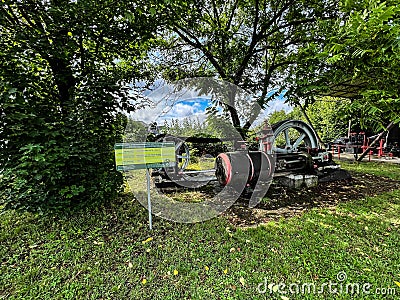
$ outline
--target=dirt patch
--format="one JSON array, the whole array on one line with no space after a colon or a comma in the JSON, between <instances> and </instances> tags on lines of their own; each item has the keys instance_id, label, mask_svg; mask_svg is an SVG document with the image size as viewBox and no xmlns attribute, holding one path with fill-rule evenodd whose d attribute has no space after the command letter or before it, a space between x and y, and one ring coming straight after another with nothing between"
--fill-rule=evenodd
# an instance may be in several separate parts
<instances>
[{"instance_id":1,"label":"dirt patch","mask_svg":"<svg viewBox=\"0 0 400 300\"><path fill-rule=\"evenodd\" d=\"M315 207L325 207L334 206L341 202L352 200L361 199L370 196L374 196L382 193L400 189L400 181L374 176L373 175L350 172L353 178L345 180L319 183L316 187L301 189L299 190L289 189L276 185L271 186L266 196L269 200L261 202L257 207L252 209L248 208L248 202L244 199L240 199L228 210L223 214L233 225L243 227L255 226L259 224L277 220L281 218L286 218L300 215L305 211Z\"/></svg>"}]
</instances>

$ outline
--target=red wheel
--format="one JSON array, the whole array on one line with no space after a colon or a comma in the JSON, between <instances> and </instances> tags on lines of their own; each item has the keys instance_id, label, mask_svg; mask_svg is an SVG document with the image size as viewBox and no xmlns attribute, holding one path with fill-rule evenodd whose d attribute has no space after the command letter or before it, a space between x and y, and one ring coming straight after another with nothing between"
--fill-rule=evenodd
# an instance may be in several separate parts
<instances>
[{"instance_id":1,"label":"red wheel","mask_svg":"<svg viewBox=\"0 0 400 300\"><path fill-rule=\"evenodd\" d=\"M232 176L232 167L230 159L228 155L224 153L221 153L217 156L216 161L216 171L215 173L218 180L220 184L224 186L229 184L231 182Z\"/></svg>"}]
</instances>

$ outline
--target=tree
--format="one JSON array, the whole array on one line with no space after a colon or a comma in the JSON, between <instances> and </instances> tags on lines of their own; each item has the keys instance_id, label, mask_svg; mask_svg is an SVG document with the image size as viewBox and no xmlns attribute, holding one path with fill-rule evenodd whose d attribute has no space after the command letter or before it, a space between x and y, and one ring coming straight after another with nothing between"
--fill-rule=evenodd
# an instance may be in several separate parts
<instances>
[{"instance_id":1,"label":"tree","mask_svg":"<svg viewBox=\"0 0 400 300\"><path fill-rule=\"evenodd\" d=\"M169 134L173 135L186 137L195 136L200 135L198 134L209 132L209 128L207 127L205 123L201 122L199 118L190 117L186 117L180 120L178 119L164 120L163 133L165 134Z\"/></svg>"},{"instance_id":2,"label":"tree","mask_svg":"<svg viewBox=\"0 0 400 300\"><path fill-rule=\"evenodd\" d=\"M312 102L315 95L341 95L351 99L351 103L347 107L347 115L359 115L359 121L364 128L368 125L373 124L375 128L384 127L391 121L400 122L400 108L398 74L400 70L399 58L400 50L399 36L400 30L400 17L399 1L366 1L342 1L341 12L342 17L336 21L335 25L325 31L325 43L321 45L311 45L304 53L308 58L310 68L306 70L299 70L292 79L293 84L288 94L298 98L302 98L305 104Z\"/></svg>"},{"instance_id":3,"label":"tree","mask_svg":"<svg viewBox=\"0 0 400 300\"><path fill-rule=\"evenodd\" d=\"M134 142L143 141L144 139L149 133L148 129L148 125L143 122L139 121L137 121L129 117L128 116L127 124L125 128L124 138L124 142Z\"/></svg>"},{"instance_id":4,"label":"tree","mask_svg":"<svg viewBox=\"0 0 400 300\"><path fill-rule=\"evenodd\" d=\"M302 120L302 115L298 108L294 108L292 111L288 112L282 109L282 110L275 111L269 114L267 118L267 122L268 121L270 125L272 125L285 120L290 119L298 119Z\"/></svg>"},{"instance_id":5,"label":"tree","mask_svg":"<svg viewBox=\"0 0 400 300\"><path fill-rule=\"evenodd\" d=\"M2 58L0 62L0 113L2 121L0 128L0 168L1 172L0 201L5 202L7 207L14 208L41 209L46 206L63 207L81 202L104 200L114 197L122 182L122 176L114 169L113 144L121 139L127 119L119 112L135 108L128 103L133 97L129 84L136 79L143 79L149 74L138 58L142 57L156 24L150 14L141 9L139 3L132 1L95 1L91 0L73 1L32 1L3 0L0 5L0 53ZM134 17L137 22L131 22Z\"/></svg>"},{"instance_id":6,"label":"tree","mask_svg":"<svg viewBox=\"0 0 400 300\"><path fill-rule=\"evenodd\" d=\"M170 20L160 34L166 42L155 51L154 59L163 71L164 78L174 80L191 77L210 76L227 81L241 88L254 95L255 103L262 108L284 88L284 81L289 66L294 65L301 68L301 63L298 59L297 55L300 49L311 42L318 40L319 20L328 22L337 16L337 1L304 1L286 0L282 1L268 0L237 0L219 1L198 0L178 3L180 5L166 5L165 18ZM245 134L256 118L259 110L255 109L242 124L235 108L234 97L236 91L232 90L228 103L215 100L214 104L221 106L229 113L232 124L238 129Z\"/></svg>"},{"instance_id":7,"label":"tree","mask_svg":"<svg viewBox=\"0 0 400 300\"><path fill-rule=\"evenodd\" d=\"M343 110L350 104L349 100L345 99L337 99L330 97L317 97L314 103L310 104L306 109L306 113L310 120L314 128L324 143L330 142L339 137L346 135L348 123L346 118L343 118Z\"/></svg>"},{"instance_id":8,"label":"tree","mask_svg":"<svg viewBox=\"0 0 400 300\"><path fill-rule=\"evenodd\" d=\"M351 105L351 109L362 111L361 121L373 120L377 124L384 126L390 121L400 122L400 92L398 76L400 69L400 43L399 39L400 29L400 14L399 1L390 1L384 2L376 1L372 2L363 1L361 9L352 12L346 23L339 32L339 36L334 36L331 40L330 57L328 61L333 64L339 64L343 61L351 61L351 81L361 83L359 92L364 98L354 100Z\"/></svg>"},{"instance_id":9,"label":"tree","mask_svg":"<svg viewBox=\"0 0 400 300\"><path fill-rule=\"evenodd\" d=\"M310 103L305 110L306 113L313 127L323 142L326 143L330 142L335 139L346 134L347 126L347 120L344 116L343 110L350 104L349 100L345 99L337 99L330 97L316 97L313 103ZM305 122L308 122L304 115L299 107L294 107L293 111L287 112L283 110L273 112L268 117L268 121L272 125L281 121L289 119L301 120Z\"/></svg>"}]
</instances>

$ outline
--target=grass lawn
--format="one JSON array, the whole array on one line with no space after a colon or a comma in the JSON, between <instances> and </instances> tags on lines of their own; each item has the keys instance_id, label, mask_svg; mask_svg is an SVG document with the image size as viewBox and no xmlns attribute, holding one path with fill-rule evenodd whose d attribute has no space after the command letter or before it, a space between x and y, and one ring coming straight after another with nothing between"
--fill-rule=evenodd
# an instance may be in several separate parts
<instances>
[{"instance_id":1,"label":"grass lawn","mask_svg":"<svg viewBox=\"0 0 400 300\"><path fill-rule=\"evenodd\" d=\"M122 196L108 206L104 206L67 216L47 216L9 211L2 212L0 216L0 299L242 299L396 299L400 294L400 288L394 281L400 282L400 190L369 198L342 203L336 207L312 209L300 216L269 223L255 228L235 228L222 216L203 223L191 224L177 224L154 218L154 231L149 231L147 224L147 211L128 194ZM400 179L400 166L364 163L360 165L340 162L347 169Z\"/></svg>"},{"instance_id":2,"label":"grass lawn","mask_svg":"<svg viewBox=\"0 0 400 300\"><path fill-rule=\"evenodd\" d=\"M393 163L369 162L360 162L362 163L352 161L344 160L335 160L335 162L341 165L344 169L357 172L366 173L378 176L391 178L396 180L400 180L400 165Z\"/></svg>"}]
</instances>

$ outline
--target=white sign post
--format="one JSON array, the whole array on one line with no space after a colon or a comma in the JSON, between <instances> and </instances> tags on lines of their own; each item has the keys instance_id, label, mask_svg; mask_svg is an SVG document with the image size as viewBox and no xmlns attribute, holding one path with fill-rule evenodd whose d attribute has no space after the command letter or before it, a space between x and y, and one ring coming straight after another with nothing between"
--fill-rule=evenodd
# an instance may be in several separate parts
<instances>
[{"instance_id":1,"label":"white sign post","mask_svg":"<svg viewBox=\"0 0 400 300\"><path fill-rule=\"evenodd\" d=\"M119 171L125 171L142 169L146 169L147 189L148 199L149 227L152 231L152 218L151 197L150 193L151 185L151 178L149 169L154 168L174 167L176 162L175 145L173 142L161 143L163 142L142 142L138 143L119 143L115 144L115 151L116 169Z\"/></svg>"}]
</instances>

